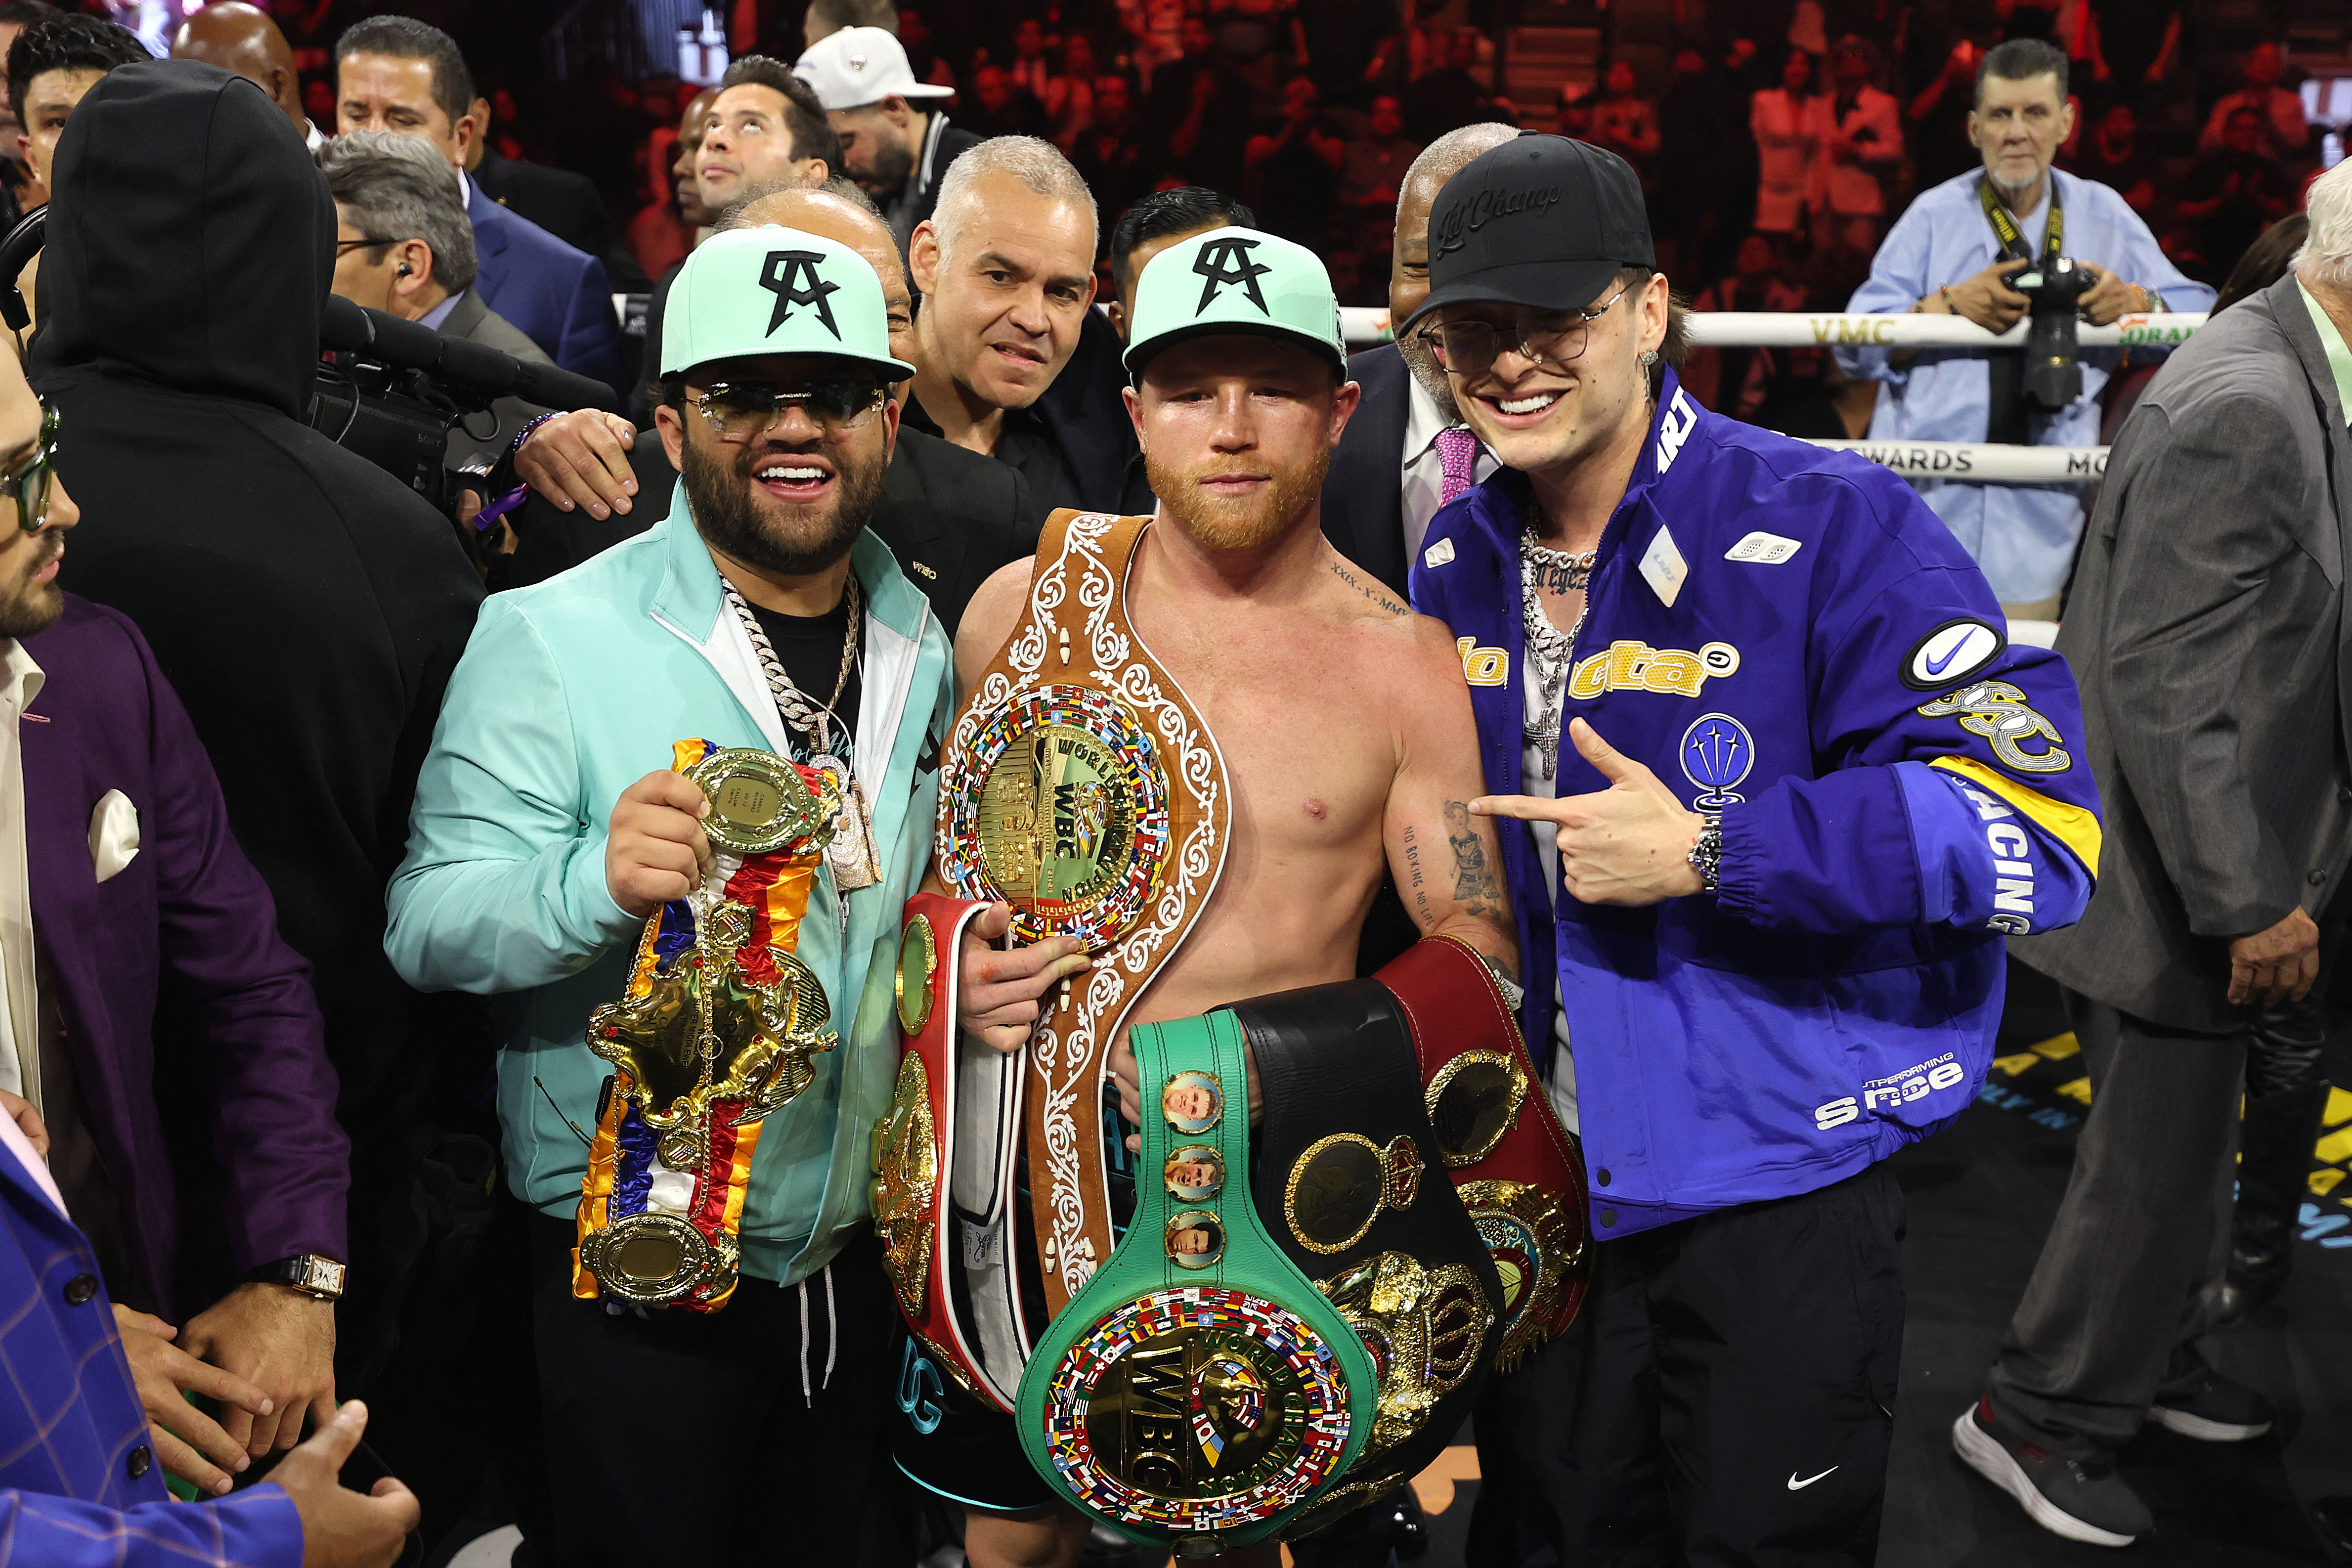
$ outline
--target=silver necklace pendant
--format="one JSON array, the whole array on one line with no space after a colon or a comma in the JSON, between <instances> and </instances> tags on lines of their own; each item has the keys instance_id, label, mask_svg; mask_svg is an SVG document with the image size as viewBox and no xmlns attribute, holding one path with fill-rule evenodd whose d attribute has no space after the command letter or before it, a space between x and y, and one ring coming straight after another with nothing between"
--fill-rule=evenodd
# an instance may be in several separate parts
<instances>
[{"instance_id":1,"label":"silver necklace pendant","mask_svg":"<svg viewBox=\"0 0 2352 1568\"><path fill-rule=\"evenodd\" d=\"M1557 777L1562 723L1560 702L1577 641L1590 606L1580 608L1573 627L1565 635L1553 626L1539 602L1539 590L1548 584L1565 592L1583 588L1594 561L1594 552L1574 556L1537 544L1531 537L1522 541L1523 625L1529 661L1537 671L1542 719L1523 725L1523 744L1534 743L1538 754L1540 776L1548 780Z\"/></svg>"},{"instance_id":2,"label":"silver necklace pendant","mask_svg":"<svg viewBox=\"0 0 2352 1568\"><path fill-rule=\"evenodd\" d=\"M861 785L847 764L828 752L812 757L807 766L833 773L839 788L841 805L825 853L838 891L846 892L875 885L882 880L877 854L872 838L870 807Z\"/></svg>"}]
</instances>

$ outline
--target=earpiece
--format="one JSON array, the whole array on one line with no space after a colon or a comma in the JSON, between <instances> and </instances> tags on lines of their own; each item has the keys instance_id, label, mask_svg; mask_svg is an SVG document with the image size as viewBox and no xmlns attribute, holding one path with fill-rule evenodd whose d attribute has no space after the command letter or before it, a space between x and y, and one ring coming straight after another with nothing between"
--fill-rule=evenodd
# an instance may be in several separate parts
<instances>
[{"instance_id":1,"label":"earpiece","mask_svg":"<svg viewBox=\"0 0 2352 1568\"><path fill-rule=\"evenodd\" d=\"M404 278L412 275L412 269L408 263L404 262L398 264L395 276Z\"/></svg>"}]
</instances>

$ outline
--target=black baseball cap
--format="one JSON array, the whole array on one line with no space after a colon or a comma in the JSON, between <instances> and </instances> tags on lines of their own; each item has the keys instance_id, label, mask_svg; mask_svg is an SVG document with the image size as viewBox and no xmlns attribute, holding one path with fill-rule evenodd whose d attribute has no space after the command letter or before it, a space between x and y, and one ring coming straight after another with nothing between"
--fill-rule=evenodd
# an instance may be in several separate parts
<instances>
[{"instance_id":1,"label":"black baseball cap","mask_svg":"<svg viewBox=\"0 0 2352 1568\"><path fill-rule=\"evenodd\" d=\"M1580 308L1595 300L1618 271L1629 265L1654 268L1654 252L1639 178L1625 160L1591 143L1556 135L1528 132L1475 157L1447 181L1433 205L1429 229L1431 291L1418 310L1394 329L1398 336L1433 311L1454 304L1497 301L1549 310Z\"/></svg>"}]
</instances>

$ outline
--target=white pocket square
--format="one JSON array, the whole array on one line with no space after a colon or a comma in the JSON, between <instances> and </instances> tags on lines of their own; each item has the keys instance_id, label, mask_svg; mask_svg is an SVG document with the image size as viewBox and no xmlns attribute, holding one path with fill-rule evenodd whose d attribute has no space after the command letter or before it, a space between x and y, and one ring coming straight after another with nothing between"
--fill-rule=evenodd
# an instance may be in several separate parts
<instances>
[{"instance_id":1,"label":"white pocket square","mask_svg":"<svg viewBox=\"0 0 2352 1568\"><path fill-rule=\"evenodd\" d=\"M124 868L137 854L141 844L138 811L130 799L119 790L109 790L92 811L89 834L89 843L98 882L103 883Z\"/></svg>"}]
</instances>

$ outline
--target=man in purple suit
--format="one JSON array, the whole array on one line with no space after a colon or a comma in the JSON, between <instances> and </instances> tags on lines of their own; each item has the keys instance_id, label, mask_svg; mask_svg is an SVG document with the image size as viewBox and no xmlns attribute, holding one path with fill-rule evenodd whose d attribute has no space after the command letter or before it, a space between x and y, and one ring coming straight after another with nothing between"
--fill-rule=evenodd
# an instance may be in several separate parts
<instances>
[{"instance_id":1,"label":"man in purple suit","mask_svg":"<svg viewBox=\"0 0 2352 1568\"><path fill-rule=\"evenodd\" d=\"M141 1394L123 1354L142 1335L118 1331L89 1239L74 1226L47 1162L53 1145L38 1115L20 1098L0 1090L0 1568L384 1568L397 1558L419 1512L414 1497L396 1479L382 1478L367 1497L339 1486L338 1474L366 1426L366 1407L352 1401L325 1421L317 1436L278 1464L267 1482L206 1505L184 1506L167 1498ZM0 550L0 575L21 585L26 550Z\"/></svg>"},{"instance_id":2,"label":"man in purple suit","mask_svg":"<svg viewBox=\"0 0 2352 1568\"><path fill-rule=\"evenodd\" d=\"M78 510L53 473L58 416L34 396L13 354L0 353L0 1091L34 1105L55 1136L48 1167L114 1298L151 1312L171 1313L178 1198L158 1092L192 1097L224 1177L221 1198L232 1268L245 1280L178 1329L132 1310L122 1320L163 1468L218 1493L249 1459L298 1440L306 1410L323 1422L333 1414L334 1307L344 1261L349 1145L333 1115L336 1086L305 963L278 935L274 901L232 836L210 760L140 634L121 614L63 594L54 579ZM179 1397L188 1388L224 1402L217 1424Z\"/></svg>"}]
</instances>

